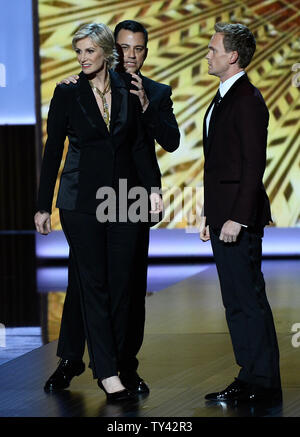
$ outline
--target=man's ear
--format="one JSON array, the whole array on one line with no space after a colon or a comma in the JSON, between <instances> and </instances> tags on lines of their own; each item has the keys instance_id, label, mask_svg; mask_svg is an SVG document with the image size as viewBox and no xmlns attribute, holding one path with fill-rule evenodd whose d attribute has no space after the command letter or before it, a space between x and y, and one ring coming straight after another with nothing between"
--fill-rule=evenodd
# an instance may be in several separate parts
<instances>
[{"instance_id":1,"label":"man's ear","mask_svg":"<svg viewBox=\"0 0 300 437\"><path fill-rule=\"evenodd\" d=\"M124 63L124 55L122 47L121 48L120 44L116 43L116 48L119 56L118 63L115 69L116 69L117 72L125 72Z\"/></svg>"},{"instance_id":2,"label":"man's ear","mask_svg":"<svg viewBox=\"0 0 300 437\"><path fill-rule=\"evenodd\" d=\"M237 51L232 51L230 57L230 63L233 64L237 63L239 56Z\"/></svg>"},{"instance_id":3,"label":"man's ear","mask_svg":"<svg viewBox=\"0 0 300 437\"><path fill-rule=\"evenodd\" d=\"M142 64L140 68L142 68L143 65L147 57L148 53L148 49L146 46L145 50L145 54Z\"/></svg>"}]
</instances>

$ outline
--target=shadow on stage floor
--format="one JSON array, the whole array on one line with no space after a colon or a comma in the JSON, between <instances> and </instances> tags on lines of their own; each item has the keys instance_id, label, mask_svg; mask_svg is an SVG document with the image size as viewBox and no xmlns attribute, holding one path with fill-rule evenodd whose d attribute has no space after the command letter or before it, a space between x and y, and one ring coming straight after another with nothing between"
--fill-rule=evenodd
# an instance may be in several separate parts
<instances>
[{"instance_id":1,"label":"shadow on stage floor","mask_svg":"<svg viewBox=\"0 0 300 437\"><path fill-rule=\"evenodd\" d=\"M140 362L139 372L149 385L151 389L150 395L136 403L122 406L107 405L103 392L99 389L88 368L81 376L74 378L69 389L57 394L46 394L43 390L43 384L57 366L56 348L57 340L52 341L0 366L0 417L192 417L300 417L300 349L296 341L292 342L292 326L296 323L300 323L299 260L268 260L263 262L263 267L269 300L272 307L277 330L281 357L281 367L283 390L283 405L236 406L225 404L206 404L204 397L206 393L222 389L234 379L238 371L233 355L221 301L216 271L214 264L206 264L184 276L177 283L165 281L166 288L157 293L151 293L147 298L147 317L144 343L139 356ZM88 357L85 353L84 363L88 364Z\"/></svg>"}]
</instances>

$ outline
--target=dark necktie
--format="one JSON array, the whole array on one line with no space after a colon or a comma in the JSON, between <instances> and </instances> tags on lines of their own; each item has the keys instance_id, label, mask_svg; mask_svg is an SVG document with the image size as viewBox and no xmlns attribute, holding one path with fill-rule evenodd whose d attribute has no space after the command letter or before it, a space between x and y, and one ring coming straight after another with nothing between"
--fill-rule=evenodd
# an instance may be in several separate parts
<instances>
[{"instance_id":1,"label":"dark necktie","mask_svg":"<svg viewBox=\"0 0 300 437\"><path fill-rule=\"evenodd\" d=\"M212 128L216 117L216 113L220 104L222 97L221 97L219 89L213 100L214 102L214 106L211 115L209 125L209 130L210 132Z\"/></svg>"}]
</instances>

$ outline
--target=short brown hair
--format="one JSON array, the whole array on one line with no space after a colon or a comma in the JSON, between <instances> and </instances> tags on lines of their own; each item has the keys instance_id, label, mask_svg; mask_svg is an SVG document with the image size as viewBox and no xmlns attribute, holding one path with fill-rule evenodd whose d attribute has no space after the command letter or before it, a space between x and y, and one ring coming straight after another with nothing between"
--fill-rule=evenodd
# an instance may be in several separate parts
<instances>
[{"instance_id":1,"label":"short brown hair","mask_svg":"<svg viewBox=\"0 0 300 437\"><path fill-rule=\"evenodd\" d=\"M228 23L215 23L215 32L224 34L223 43L226 52L234 51L238 51L238 63L241 68L247 67L250 63L256 49L256 43L255 38L249 28L239 23L234 24Z\"/></svg>"}]
</instances>

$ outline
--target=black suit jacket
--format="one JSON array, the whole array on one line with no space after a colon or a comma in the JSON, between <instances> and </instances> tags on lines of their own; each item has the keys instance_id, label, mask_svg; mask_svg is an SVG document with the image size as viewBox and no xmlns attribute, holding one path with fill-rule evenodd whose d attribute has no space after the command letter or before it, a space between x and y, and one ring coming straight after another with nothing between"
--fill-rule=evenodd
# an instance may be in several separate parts
<instances>
[{"instance_id":1,"label":"black suit jacket","mask_svg":"<svg viewBox=\"0 0 300 437\"><path fill-rule=\"evenodd\" d=\"M267 132L269 116L268 110L260 91L251 84L246 74L236 81L225 95L217 109L215 121L210 125L208 136L206 134L206 119L212 104L208 108L204 118L203 132L205 161L204 170L204 214L209 225L219 229L229 219L251 227L262 227L271 221L270 207L268 198L262 182L265 169L266 161Z\"/></svg>"},{"instance_id":2,"label":"black suit jacket","mask_svg":"<svg viewBox=\"0 0 300 437\"><path fill-rule=\"evenodd\" d=\"M155 139L159 145L169 152L175 151L179 146L180 138L180 134L177 122L173 110L173 104L171 98L172 91L170 86L156 82L142 75L141 75L143 86L149 101L149 105L142 118L149 137L153 140Z\"/></svg>"},{"instance_id":3,"label":"black suit jacket","mask_svg":"<svg viewBox=\"0 0 300 437\"><path fill-rule=\"evenodd\" d=\"M142 115L142 121L148 144L152 160L158 170L159 168L155 151L155 141L165 150L169 152L173 152L179 147L180 139L180 134L177 122L173 110L173 104L171 98L172 91L170 86L156 82L142 75L141 76L144 89L149 100L149 105L145 112Z\"/></svg>"},{"instance_id":4,"label":"black suit jacket","mask_svg":"<svg viewBox=\"0 0 300 437\"><path fill-rule=\"evenodd\" d=\"M170 86L159 83L146 77L139 73L147 96L149 101L149 104L146 110L142 115L142 124L151 159L152 164L155 168L157 172L161 175L156 153L155 148L155 141L165 150L169 152L173 152L179 147L180 141L180 133L176 119L173 110L173 104L171 98L172 90ZM158 216L151 216L150 226L154 226L162 219L163 215L161 212Z\"/></svg>"},{"instance_id":5,"label":"black suit jacket","mask_svg":"<svg viewBox=\"0 0 300 437\"><path fill-rule=\"evenodd\" d=\"M110 71L112 100L110 131L106 127L85 73L80 73L78 83L67 85L63 84L56 87L50 106L48 117L47 130L48 135L42 165L38 198L38 209L51 212L52 198L57 175L62 156L66 135L69 139L69 147L61 177L56 206L60 208L90 213L95 213L99 201L96 200L96 191L101 187L107 186L117 188L119 178L127 179L128 188L138 185L143 185L150 193L151 187L160 187L160 177L159 173L153 164L140 121L140 105L137 97L129 93L131 76Z\"/></svg>"}]
</instances>

